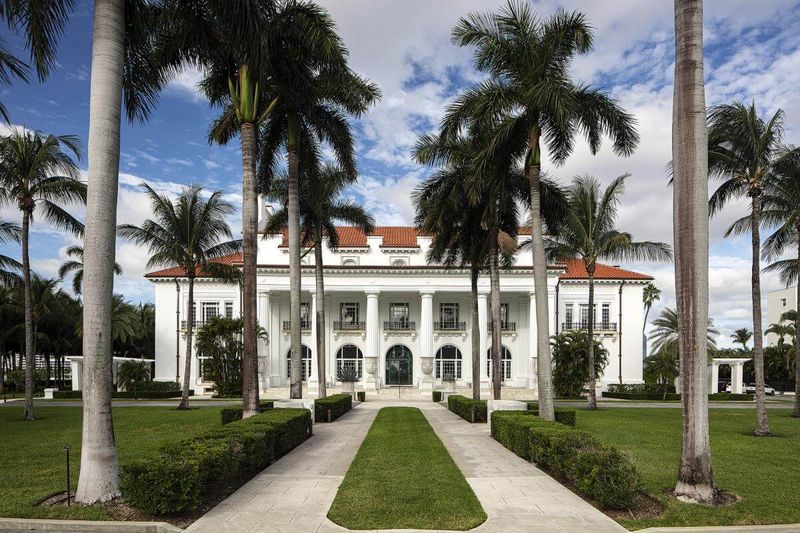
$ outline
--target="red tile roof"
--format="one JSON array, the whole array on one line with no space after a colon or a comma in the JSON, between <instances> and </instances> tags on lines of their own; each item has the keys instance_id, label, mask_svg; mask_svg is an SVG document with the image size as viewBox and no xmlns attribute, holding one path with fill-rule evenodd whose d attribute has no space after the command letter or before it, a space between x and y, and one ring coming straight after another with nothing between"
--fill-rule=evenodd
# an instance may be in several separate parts
<instances>
[{"instance_id":1,"label":"red tile roof","mask_svg":"<svg viewBox=\"0 0 800 533\"><path fill-rule=\"evenodd\" d=\"M404 248L413 247L419 247L417 240L418 230L411 226L377 226L372 233L367 234L360 228L348 226L337 226L339 241L339 246L343 248L367 247L367 236L382 236L382 242L381 247L388 248L400 247ZM282 233L282 238L281 247L288 247L288 232L285 228Z\"/></svg>"},{"instance_id":2,"label":"red tile roof","mask_svg":"<svg viewBox=\"0 0 800 533\"><path fill-rule=\"evenodd\" d=\"M176 266L165 269L145 274L144 278L157 278L180 277L185 276L186 272L184 268ZM241 253L235 253L214 259L213 261L216 262L228 265L236 265L242 263L242 257ZM203 276L203 272L198 268L195 275L199 276Z\"/></svg>"},{"instance_id":3,"label":"red tile roof","mask_svg":"<svg viewBox=\"0 0 800 533\"><path fill-rule=\"evenodd\" d=\"M606 280L641 280L645 281L655 279L651 276L647 275L597 262L595 272L595 279ZM560 279L565 280L576 279L587 279L588 275L584 263L578 259L571 258L564 261L566 267L566 271L560 275Z\"/></svg>"}]
</instances>

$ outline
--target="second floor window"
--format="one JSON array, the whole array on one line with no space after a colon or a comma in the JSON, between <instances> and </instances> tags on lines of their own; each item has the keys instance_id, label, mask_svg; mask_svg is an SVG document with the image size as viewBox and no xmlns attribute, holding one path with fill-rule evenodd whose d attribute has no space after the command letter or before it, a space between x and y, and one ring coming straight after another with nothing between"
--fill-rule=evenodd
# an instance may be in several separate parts
<instances>
[{"instance_id":1,"label":"second floor window","mask_svg":"<svg viewBox=\"0 0 800 533\"><path fill-rule=\"evenodd\" d=\"M508 325L510 316L509 311L509 303L500 303L500 321L502 325Z\"/></svg>"},{"instance_id":2,"label":"second floor window","mask_svg":"<svg viewBox=\"0 0 800 533\"><path fill-rule=\"evenodd\" d=\"M229 302L225 302L225 317L229 319L233 319L233 302L227 301Z\"/></svg>"},{"instance_id":3,"label":"second floor window","mask_svg":"<svg viewBox=\"0 0 800 533\"><path fill-rule=\"evenodd\" d=\"M300 305L300 316L301 324L305 324L309 322L310 318L310 307L308 302L302 302Z\"/></svg>"},{"instance_id":4,"label":"second floor window","mask_svg":"<svg viewBox=\"0 0 800 533\"><path fill-rule=\"evenodd\" d=\"M340 303L340 319L342 323L347 323L351 324L359 322L359 304L355 302L350 302L348 303Z\"/></svg>"},{"instance_id":5,"label":"second floor window","mask_svg":"<svg viewBox=\"0 0 800 533\"><path fill-rule=\"evenodd\" d=\"M391 303L389 311L389 317L391 322L403 324L408 323L409 319L409 308L408 303Z\"/></svg>"},{"instance_id":6,"label":"second floor window","mask_svg":"<svg viewBox=\"0 0 800 533\"><path fill-rule=\"evenodd\" d=\"M602 304L601 317L602 323L604 327L608 327L610 323L610 305L611 304L607 303Z\"/></svg>"},{"instance_id":7,"label":"second floor window","mask_svg":"<svg viewBox=\"0 0 800 533\"><path fill-rule=\"evenodd\" d=\"M440 321L442 324L453 325L459 322L459 305L456 303L440 303Z\"/></svg>"},{"instance_id":8,"label":"second floor window","mask_svg":"<svg viewBox=\"0 0 800 533\"><path fill-rule=\"evenodd\" d=\"M573 310L573 306L572 304L568 304L565 308L565 321L567 328L572 327L572 325L574 321Z\"/></svg>"},{"instance_id":9,"label":"second floor window","mask_svg":"<svg viewBox=\"0 0 800 533\"><path fill-rule=\"evenodd\" d=\"M219 306L218 302L202 302L202 318L203 322L207 322L218 316L219 316Z\"/></svg>"}]
</instances>

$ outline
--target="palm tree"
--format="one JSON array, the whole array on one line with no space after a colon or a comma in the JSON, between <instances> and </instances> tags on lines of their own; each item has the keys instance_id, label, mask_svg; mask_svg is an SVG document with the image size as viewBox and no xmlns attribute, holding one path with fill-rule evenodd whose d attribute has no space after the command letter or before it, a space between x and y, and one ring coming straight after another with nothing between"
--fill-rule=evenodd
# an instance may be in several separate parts
<instances>
[{"instance_id":1,"label":"palm tree","mask_svg":"<svg viewBox=\"0 0 800 533\"><path fill-rule=\"evenodd\" d=\"M83 279L84 331L82 352L84 357L83 406L83 424L79 480L75 498L77 502L88 504L109 500L119 495L119 474L111 411L111 373L107 370L111 364L111 322L115 253L121 117L123 101L129 122L145 121L156 104L158 92L165 81L158 71L152 47L152 33L157 26L160 6L146 0L94 0L88 147L88 184Z\"/></svg>"},{"instance_id":2,"label":"palm tree","mask_svg":"<svg viewBox=\"0 0 800 533\"><path fill-rule=\"evenodd\" d=\"M529 3L511 0L497 14L473 14L460 20L453 31L453 41L460 46L475 45L475 67L492 76L458 98L448 111L443 132L445 136L455 136L465 123L480 117L484 128L493 131L489 152L500 151L524 161L524 173L528 180L535 294L547 294L547 276L542 224L541 197L541 142L546 144L552 160L557 164L563 163L573 151L577 132L584 132L592 154L599 150L603 134L612 138L614 152L628 156L638 143L634 118L599 90L572 82L569 66L576 55L587 53L592 48L593 34L583 14L559 12L545 20L538 19ZM548 420L554 420L547 297L536 297L539 394L541 415ZM495 159L487 156L487 162Z\"/></svg>"},{"instance_id":3,"label":"palm tree","mask_svg":"<svg viewBox=\"0 0 800 533\"><path fill-rule=\"evenodd\" d=\"M765 436L770 434L764 387L763 335L761 303L760 266L761 241L760 234L763 194L766 183L772 176L772 170L786 152L782 142L784 112L779 110L767 120L759 116L754 102L747 106L739 102L712 107L709 114L709 176L723 181L711 197L709 204L712 215L717 213L732 199L745 196L750 197L750 232L752 249L751 288L753 319L753 358L756 387L756 436ZM743 227L734 225L726 233L726 237Z\"/></svg>"},{"instance_id":4,"label":"palm tree","mask_svg":"<svg viewBox=\"0 0 800 533\"><path fill-rule=\"evenodd\" d=\"M680 351L680 342L683 337L679 335L680 321L678 315L675 309L669 308L665 308L661 310L658 318L654 319L653 324L654 328L651 332L649 338L652 342L652 349L654 353L664 350L668 350L677 353ZM705 331L705 344L706 352L712 353L717 350L716 343L716 338L720 332L714 327L713 320L709 318Z\"/></svg>"},{"instance_id":5,"label":"palm tree","mask_svg":"<svg viewBox=\"0 0 800 533\"><path fill-rule=\"evenodd\" d=\"M242 150L243 202L243 270L244 370L243 375L244 417L258 413L257 355L256 332L257 325L256 282L257 189L255 157L260 151L258 129L274 110L279 98L285 98L298 88L308 86L313 73L329 64L344 63L344 48L327 13L313 3L304 1L276 2L269 0L249 0L238 2L223 0L168 0L165 4L166 22L157 46L161 63L170 71L188 64L201 66L206 74L201 85L212 104L223 109L221 116L212 124L209 134L210 141L225 144L239 133ZM291 316L299 324L299 287L296 314ZM299 358L299 332L298 328L297 353Z\"/></svg>"},{"instance_id":6,"label":"palm tree","mask_svg":"<svg viewBox=\"0 0 800 533\"><path fill-rule=\"evenodd\" d=\"M19 262L8 256L0 254L0 286L5 285L12 285L19 281L19 277L16 272L21 270L22 266ZM10 242L14 242L19 243L21 234L21 227L17 224L0 220L0 244L4 244Z\"/></svg>"},{"instance_id":7,"label":"palm tree","mask_svg":"<svg viewBox=\"0 0 800 533\"><path fill-rule=\"evenodd\" d=\"M290 398L302 398L300 307L300 248L299 163L302 151L317 139L325 141L333 151L339 168L353 180L357 174L349 116L358 117L381 96L377 87L357 75L348 68L344 60L345 52L331 25L331 42L337 44L341 56L339 61L328 61L319 72L300 85L277 85L271 88L277 97L277 104L262 126L260 135L263 140L260 165L262 189L268 189L282 148L286 148L288 165L287 200L290 282L291 363L290 380Z\"/></svg>"},{"instance_id":8,"label":"palm tree","mask_svg":"<svg viewBox=\"0 0 800 533\"><path fill-rule=\"evenodd\" d=\"M774 228L773 232L765 241L762 248L762 259L772 262L763 270L780 273L781 282L787 286L796 285L797 296L796 301L800 304L800 284L797 277L800 272L800 151L794 149L781 158L773 168L773 176L766 184L762 197L762 225ZM795 404L792 417L800 417L800 341L795 341ZM797 318L797 310L791 310L784 313L779 320L793 323L795 327L795 339L800 339L800 322ZM793 246L798 257L781 259ZM750 225L750 217L745 217L734 224Z\"/></svg>"},{"instance_id":9,"label":"palm tree","mask_svg":"<svg viewBox=\"0 0 800 533\"><path fill-rule=\"evenodd\" d=\"M81 294L83 275L83 247L78 245L74 245L67 248L66 255L70 258L61 265L58 272L59 278L63 281L64 278L70 274L73 274L72 285L73 292L77 295ZM117 276L122 274L122 268L116 261L114 264L114 272Z\"/></svg>"},{"instance_id":10,"label":"palm tree","mask_svg":"<svg viewBox=\"0 0 800 533\"><path fill-rule=\"evenodd\" d=\"M675 0L675 62L672 137L674 241L677 314L680 320L681 386L683 417L681 458L675 492L679 498L697 502L712 502L717 494L713 481L708 419L707 372L708 276L708 144L703 73L703 17L702 0Z\"/></svg>"},{"instance_id":11,"label":"palm tree","mask_svg":"<svg viewBox=\"0 0 800 533\"><path fill-rule=\"evenodd\" d=\"M644 373L647 379L663 385L663 394L662 399L665 399L670 385L679 375L679 359L677 351L673 350L664 349L657 351L645 358L644 363Z\"/></svg>"},{"instance_id":12,"label":"palm tree","mask_svg":"<svg viewBox=\"0 0 800 533\"><path fill-rule=\"evenodd\" d=\"M343 222L356 227L369 234L374 228L374 219L364 208L350 200L344 200L341 196L345 187L353 182L353 176L334 165L327 164L320 167L318 152L301 158L301 169L299 193L299 206L301 218L301 242L305 245L310 245L314 248L316 291L316 319L317 371L319 382L319 397L327 396L325 362L326 351L325 342L325 302L323 260L323 242L327 242L330 248L336 248L339 243L339 237L335 222ZM288 224L288 175L283 175L272 181L269 195L281 204L282 208L276 211L266 223L265 233L277 233Z\"/></svg>"},{"instance_id":13,"label":"palm tree","mask_svg":"<svg viewBox=\"0 0 800 533\"><path fill-rule=\"evenodd\" d=\"M597 261L605 260L672 261L672 254L669 245L660 242L634 241L631 234L616 230L616 221L627 175L616 178L603 192L598 180L590 176L576 177L568 193L568 210L558 232L544 240L549 259L556 261L575 257L582 261L588 274L588 337L594 339L595 315L594 292L594 278ZM588 409L597 409L595 381L594 343L588 343L589 384Z\"/></svg>"},{"instance_id":14,"label":"palm tree","mask_svg":"<svg viewBox=\"0 0 800 533\"><path fill-rule=\"evenodd\" d=\"M86 202L86 185L79 181L79 172L73 157L80 158L80 150L76 137L46 135L41 133L17 130L0 139L0 203L15 202L22 215L21 239L22 251L22 272L25 301L26 347L26 381L25 420L34 420L33 405L33 376L35 360L34 322L29 248L30 244L30 228L35 215L52 225L78 235L82 234L84 226L65 209L65 205Z\"/></svg>"},{"instance_id":15,"label":"palm tree","mask_svg":"<svg viewBox=\"0 0 800 533\"><path fill-rule=\"evenodd\" d=\"M117 377L118 385L128 391L132 390L134 394L134 399L138 399L137 394L139 385L150 380L149 370L147 364L142 361L129 361L122 362L117 371Z\"/></svg>"},{"instance_id":16,"label":"palm tree","mask_svg":"<svg viewBox=\"0 0 800 533\"><path fill-rule=\"evenodd\" d=\"M184 364L183 389L178 409L189 409L189 395L194 319L194 278L202 272L223 274L228 277L237 276L232 267L213 262L212 259L240 251L241 241L219 241L223 239L232 239L232 234L224 217L234 214L234 207L222 198L221 192L214 192L208 198L204 198L204 188L197 185L184 189L174 204L168 196L159 194L144 182L141 187L150 200L154 218L146 220L141 226L126 224L119 227L120 236L131 240L139 245L147 247L150 253L147 268L176 265L185 270L188 281L188 295L186 337L186 352Z\"/></svg>"},{"instance_id":17,"label":"palm tree","mask_svg":"<svg viewBox=\"0 0 800 533\"><path fill-rule=\"evenodd\" d=\"M647 325L647 320L650 311L654 303L660 300L661 290L651 282L648 282L643 289L643 301L645 313L643 324L643 335Z\"/></svg>"},{"instance_id":18,"label":"palm tree","mask_svg":"<svg viewBox=\"0 0 800 533\"><path fill-rule=\"evenodd\" d=\"M72 9L75 0L40 0L35 2L31 0L1 0L0 5L0 21L6 23L9 28L15 30L25 37L25 45L29 52L39 79L43 81L57 64L56 57L56 43L63 32L69 13ZM3 39L0 43L0 85L10 86L14 77L27 83L29 74L29 65L13 55ZM0 102L0 115L5 121L10 122L5 106Z\"/></svg>"},{"instance_id":19,"label":"palm tree","mask_svg":"<svg viewBox=\"0 0 800 533\"><path fill-rule=\"evenodd\" d=\"M741 328L734 331L734 332L730 337L734 344L740 344L742 347L742 351L747 352L747 344L752 337L753 339L753 332L752 332L746 328Z\"/></svg>"}]
</instances>

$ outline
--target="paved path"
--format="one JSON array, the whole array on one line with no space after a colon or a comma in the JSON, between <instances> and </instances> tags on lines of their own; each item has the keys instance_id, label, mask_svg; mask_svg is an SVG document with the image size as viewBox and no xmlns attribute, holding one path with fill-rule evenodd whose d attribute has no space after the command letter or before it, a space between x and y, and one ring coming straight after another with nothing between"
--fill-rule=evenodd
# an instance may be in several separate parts
<instances>
[{"instance_id":1,"label":"paved path","mask_svg":"<svg viewBox=\"0 0 800 533\"><path fill-rule=\"evenodd\" d=\"M488 532L625 532L622 527L535 467L507 450L491 438L485 424L469 424L443 407L431 402L413 402L370 401L359 405L333 424L317 424L312 438L257 476L188 528L187 533L215 533L219 531L248 533L307 532L321 533L346 531L325 518L339 485L380 408L395 405L420 408L471 485L489 518L473 531Z\"/></svg>"}]
</instances>

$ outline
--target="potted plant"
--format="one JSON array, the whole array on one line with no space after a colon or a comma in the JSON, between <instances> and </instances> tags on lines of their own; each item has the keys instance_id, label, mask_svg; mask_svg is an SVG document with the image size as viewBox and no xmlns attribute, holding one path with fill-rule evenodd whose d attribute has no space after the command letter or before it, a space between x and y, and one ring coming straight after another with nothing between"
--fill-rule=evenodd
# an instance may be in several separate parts
<instances>
[{"instance_id":1,"label":"potted plant","mask_svg":"<svg viewBox=\"0 0 800 533\"><path fill-rule=\"evenodd\" d=\"M342 383L343 391L344 392L352 394L354 391L354 385L359 379L356 371L353 367L346 366L345 367L339 368L337 372L337 379Z\"/></svg>"},{"instance_id":2,"label":"potted plant","mask_svg":"<svg viewBox=\"0 0 800 533\"><path fill-rule=\"evenodd\" d=\"M443 375L442 380L443 385L445 390L453 392L455 391L455 386L456 380L454 374L448 373Z\"/></svg>"}]
</instances>

